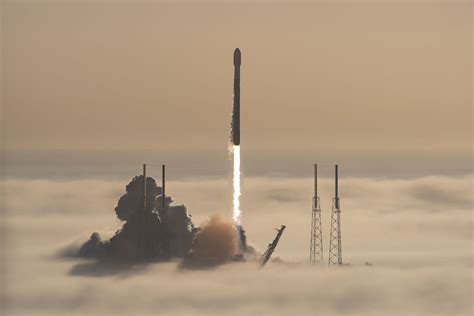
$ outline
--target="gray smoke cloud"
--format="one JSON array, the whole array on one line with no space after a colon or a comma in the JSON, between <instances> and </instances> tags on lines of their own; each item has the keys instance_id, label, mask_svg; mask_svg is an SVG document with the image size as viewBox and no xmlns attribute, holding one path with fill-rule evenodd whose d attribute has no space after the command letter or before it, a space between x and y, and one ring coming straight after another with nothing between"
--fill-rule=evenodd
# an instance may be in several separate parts
<instances>
[{"instance_id":1,"label":"gray smoke cloud","mask_svg":"<svg viewBox=\"0 0 474 316\"><path fill-rule=\"evenodd\" d=\"M185 205L173 205L172 197L166 196L165 204L167 217L166 227L162 218L163 210L163 201L162 188L158 187L155 180L148 176L146 180L146 195L144 195L144 176L135 176L125 187L126 193L119 198L115 211L118 218L125 222L122 228L116 231L113 237L107 240L103 240L98 232L94 232L89 239L77 250L77 256L87 258L96 258L107 261L107 263L124 263L158 261L162 261L167 259L165 244L166 239L169 244L169 256L174 257L183 257L191 248L195 233L195 229ZM77 273L78 269L72 270Z\"/></svg>"},{"instance_id":2,"label":"gray smoke cloud","mask_svg":"<svg viewBox=\"0 0 474 316\"><path fill-rule=\"evenodd\" d=\"M126 193L119 198L115 211L119 219L123 221L127 221L137 210L143 207L143 176L141 175L133 178L125 187ZM147 176L146 195L146 200L147 210L150 211L152 210L156 200L157 196L162 194L162 188L157 186L155 179Z\"/></svg>"}]
</instances>

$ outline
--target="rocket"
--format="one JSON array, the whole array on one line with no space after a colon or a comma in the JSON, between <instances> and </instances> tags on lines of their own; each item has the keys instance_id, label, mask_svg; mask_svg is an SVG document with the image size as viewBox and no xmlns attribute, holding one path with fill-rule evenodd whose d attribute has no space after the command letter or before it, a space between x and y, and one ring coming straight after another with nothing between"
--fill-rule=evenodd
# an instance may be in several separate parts
<instances>
[{"instance_id":1,"label":"rocket","mask_svg":"<svg viewBox=\"0 0 474 316\"><path fill-rule=\"evenodd\" d=\"M241 54L239 48L235 48L233 57L234 71L234 85L233 89L234 93L233 106L232 116L231 131L231 140L233 145L240 145L240 76Z\"/></svg>"}]
</instances>

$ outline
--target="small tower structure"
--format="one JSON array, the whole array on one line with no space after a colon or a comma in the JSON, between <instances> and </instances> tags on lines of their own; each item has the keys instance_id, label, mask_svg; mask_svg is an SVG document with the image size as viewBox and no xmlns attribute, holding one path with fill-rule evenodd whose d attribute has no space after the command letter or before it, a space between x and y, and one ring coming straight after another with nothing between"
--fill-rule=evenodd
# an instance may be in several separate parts
<instances>
[{"instance_id":1,"label":"small tower structure","mask_svg":"<svg viewBox=\"0 0 474 316\"><path fill-rule=\"evenodd\" d=\"M321 216L320 199L318 195L318 173L317 164L314 164L314 193L312 207L311 235L310 240L310 263L314 265L318 265L323 266L323 252L322 231Z\"/></svg>"},{"instance_id":2,"label":"small tower structure","mask_svg":"<svg viewBox=\"0 0 474 316\"><path fill-rule=\"evenodd\" d=\"M340 203L338 191L338 165L335 165L335 197L333 198L331 218L330 236L328 266L338 265L342 265L342 256L341 233L341 223L340 218L341 212L340 207Z\"/></svg>"}]
</instances>

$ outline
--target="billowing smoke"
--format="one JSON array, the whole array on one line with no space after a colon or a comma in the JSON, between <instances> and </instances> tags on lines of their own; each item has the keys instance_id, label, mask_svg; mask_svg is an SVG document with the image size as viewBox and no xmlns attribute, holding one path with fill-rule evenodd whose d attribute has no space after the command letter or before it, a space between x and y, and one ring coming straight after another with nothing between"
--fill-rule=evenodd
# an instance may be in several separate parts
<instances>
[{"instance_id":1,"label":"billowing smoke","mask_svg":"<svg viewBox=\"0 0 474 316\"><path fill-rule=\"evenodd\" d=\"M183 258L191 248L196 230L188 213L185 205L174 205L171 197L167 196L165 202L168 220L167 225L167 232L165 236L164 224L160 218L163 196L161 195L162 189L156 185L156 181L152 177L147 177L147 195L146 208L144 208L143 193L143 176L135 176L126 187L126 192L118 201L115 211L119 219L126 221L122 228L109 240L102 240L99 233L93 233L88 241L82 245L78 252L78 256L85 257L91 257L118 262L157 261L167 259L168 255L165 251L164 242L166 237L169 242L169 256Z\"/></svg>"},{"instance_id":2,"label":"billowing smoke","mask_svg":"<svg viewBox=\"0 0 474 316\"><path fill-rule=\"evenodd\" d=\"M184 258L184 266L193 267L206 267L218 265L230 261L244 261L242 253L251 255L254 251L252 247L247 246L245 232L239 224L236 234L236 226L234 222L217 215L213 216L199 228L195 228L187 209L184 204L175 204L170 196L165 197L165 203L167 214L167 231L160 217L162 213L162 189L156 185L154 178L147 177L147 193L146 210L143 201L143 176L135 176L125 188L126 192L119 199L115 211L118 218L125 222L122 228L116 232L114 236L108 240L103 240L99 233L95 232L91 235L90 239L81 246L77 254L81 257L96 258L113 262L144 262L160 261L168 259L167 250L170 257L179 258ZM167 238L169 246L165 247L164 242Z\"/></svg>"},{"instance_id":3,"label":"billowing smoke","mask_svg":"<svg viewBox=\"0 0 474 316\"><path fill-rule=\"evenodd\" d=\"M122 196L120 198L115 209L118 218L123 221L128 221L131 215L138 209L143 208L143 175L141 175L133 178L129 184L125 186L126 193ZM147 203L147 211L152 210L155 203L157 197L162 194L162 188L157 186L155 179L147 176L147 184L146 186L147 190L146 194L147 198L146 205Z\"/></svg>"},{"instance_id":4,"label":"billowing smoke","mask_svg":"<svg viewBox=\"0 0 474 316\"><path fill-rule=\"evenodd\" d=\"M221 264L229 261L230 260L235 260L242 257L237 255L238 249L238 240L235 227L232 221L224 219L221 215L213 215L210 219L201 226L197 231L192 251L189 254L185 261L185 265L190 266L211 266Z\"/></svg>"}]
</instances>

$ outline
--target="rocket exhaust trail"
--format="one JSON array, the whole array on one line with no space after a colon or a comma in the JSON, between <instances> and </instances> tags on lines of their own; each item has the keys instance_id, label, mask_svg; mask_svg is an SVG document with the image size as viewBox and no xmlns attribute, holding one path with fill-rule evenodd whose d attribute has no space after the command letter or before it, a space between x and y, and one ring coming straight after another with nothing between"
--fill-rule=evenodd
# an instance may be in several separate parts
<instances>
[{"instance_id":1,"label":"rocket exhaust trail","mask_svg":"<svg viewBox=\"0 0 474 316\"><path fill-rule=\"evenodd\" d=\"M233 150L233 217L234 223L238 226L242 225L241 224L240 198L241 193L240 188L240 146L233 145Z\"/></svg>"}]
</instances>

